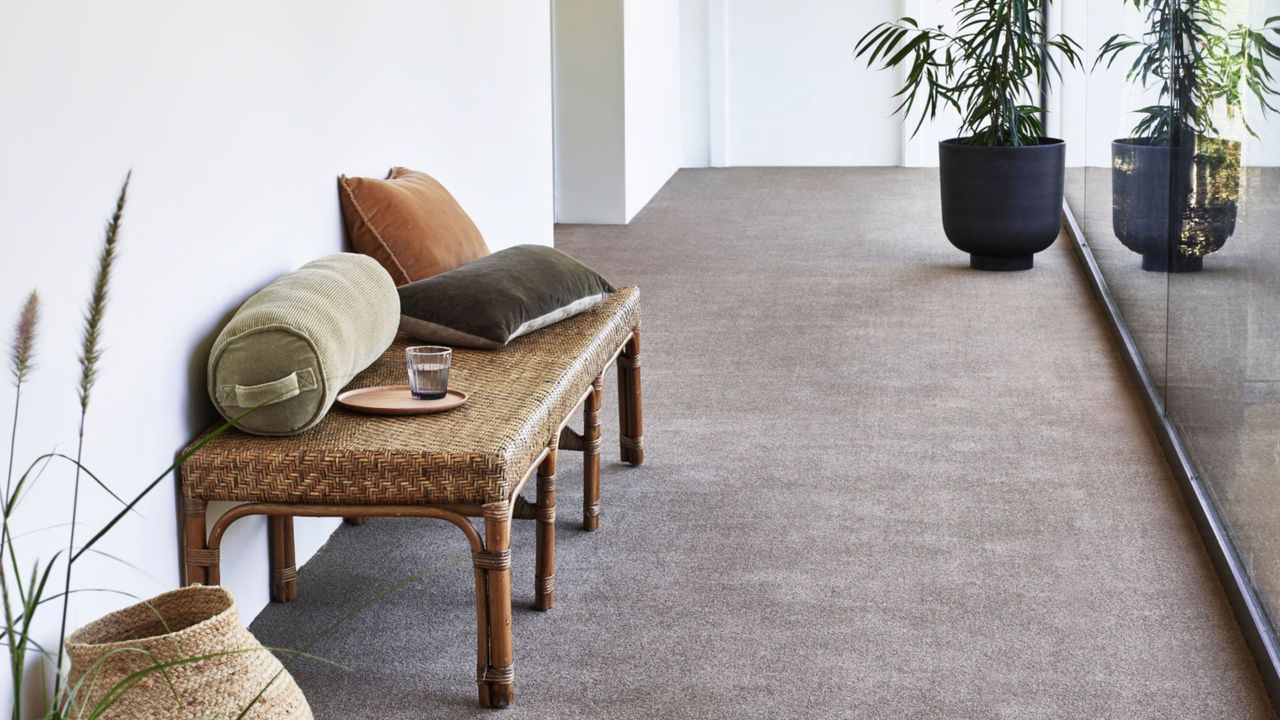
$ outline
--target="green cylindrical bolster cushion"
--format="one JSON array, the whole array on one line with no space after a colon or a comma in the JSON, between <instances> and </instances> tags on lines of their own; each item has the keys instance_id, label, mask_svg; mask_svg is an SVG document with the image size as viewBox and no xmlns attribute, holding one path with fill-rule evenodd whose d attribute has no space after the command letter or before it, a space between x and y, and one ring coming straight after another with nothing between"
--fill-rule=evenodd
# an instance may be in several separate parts
<instances>
[{"instance_id":1,"label":"green cylindrical bolster cushion","mask_svg":"<svg viewBox=\"0 0 1280 720\"><path fill-rule=\"evenodd\" d=\"M399 326L400 299L392 278L379 263L366 255L343 253L321 258L277 279L244 303L214 342L208 366L209 395L221 414L246 432L263 435L289 435L303 432L321 421L343 387L358 373L370 365L392 344Z\"/></svg>"}]
</instances>

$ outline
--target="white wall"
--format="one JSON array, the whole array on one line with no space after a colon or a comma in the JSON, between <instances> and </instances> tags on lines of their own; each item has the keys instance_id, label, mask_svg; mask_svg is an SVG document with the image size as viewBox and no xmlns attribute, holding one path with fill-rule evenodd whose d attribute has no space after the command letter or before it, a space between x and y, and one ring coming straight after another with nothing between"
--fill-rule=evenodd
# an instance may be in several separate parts
<instances>
[{"instance_id":1,"label":"white wall","mask_svg":"<svg viewBox=\"0 0 1280 720\"><path fill-rule=\"evenodd\" d=\"M1111 141L1117 138L1128 137L1137 118L1131 110L1157 103L1156 95L1144 92L1126 80L1125 74L1134 55L1122 56L1110 70L1103 64L1094 69L1093 62L1099 48L1112 35L1123 32L1137 37L1143 31L1143 16L1132 6L1107 0L1089 0L1078 4L1065 3L1061 10L1063 29L1084 46L1087 60L1087 71L1066 71L1060 90L1064 112L1062 131L1068 146L1068 166L1110 167L1111 163Z\"/></svg>"},{"instance_id":2,"label":"white wall","mask_svg":"<svg viewBox=\"0 0 1280 720\"><path fill-rule=\"evenodd\" d=\"M37 371L25 393L17 456L23 460L50 449L75 450L77 351L81 314L106 219L126 169L135 171L105 331L106 348L88 419L86 463L123 496L138 491L213 417L202 387L210 339L239 302L278 275L318 256L344 249L335 179L339 173L379 175L396 163L432 172L454 191L494 248L553 240L549 3L526 0L373 0L354 7L343 0L230 0L212 4L141 0L34 0L7 3L0 29L0 94L7 110L0 119L0 335L5 341L24 294L38 287L44 304ZM101 547L139 569L96 556L79 566L74 586L112 588L145 597L176 586L178 574L173 484L165 482ZM244 520L230 532L223 553L224 581L235 593L248 620L268 601L265 524ZM24 503L21 525L30 531L68 521L68 471L55 465ZM81 594L74 601L71 628L129 601L117 595ZM299 560L307 558L336 525L330 521L298 521ZM22 538L27 560L54 554L66 529L57 527ZM86 533L113 510L101 492L88 491L82 519ZM12 406L12 387L0 386L0 407Z\"/></svg>"},{"instance_id":3,"label":"white wall","mask_svg":"<svg viewBox=\"0 0 1280 720\"><path fill-rule=\"evenodd\" d=\"M892 114L897 102L892 97L905 77L902 70L871 69L853 57L856 41L878 23L907 15L926 25L942 25L954 30L954 0L869 0L852 4L837 0L682 0L682 55L685 64L683 89L684 163L690 167L730 165L874 165L937 166L937 142L957 136L962 121L955 111L945 111L915 132L915 123ZM1060 118L1050 118L1052 128Z\"/></svg>"},{"instance_id":4,"label":"white wall","mask_svg":"<svg viewBox=\"0 0 1280 720\"><path fill-rule=\"evenodd\" d=\"M682 167L708 167L711 161L710 130L709 25L709 10L707 0L680 0L680 35L682 154Z\"/></svg>"},{"instance_id":5,"label":"white wall","mask_svg":"<svg viewBox=\"0 0 1280 720\"><path fill-rule=\"evenodd\" d=\"M854 3L843 0L732 0L729 5L728 158L733 165L894 165L900 161L900 122L891 116L896 78L893 73L870 70L852 58L855 41L876 23L897 15L895 0L864 0Z\"/></svg>"},{"instance_id":6,"label":"white wall","mask_svg":"<svg viewBox=\"0 0 1280 720\"><path fill-rule=\"evenodd\" d=\"M682 153L681 76L681 10L679 0L627 0L624 5L624 50L626 217L628 222L645 206L681 166Z\"/></svg>"},{"instance_id":7,"label":"white wall","mask_svg":"<svg viewBox=\"0 0 1280 720\"><path fill-rule=\"evenodd\" d=\"M621 0L553 0L554 59L555 215L558 222L605 223L626 222L627 211L624 76L623 5Z\"/></svg>"},{"instance_id":8,"label":"white wall","mask_svg":"<svg viewBox=\"0 0 1280 720\"><path fill-rule=\"evenodd\" d=\"M555 136L556 220L567 223L627 224L681 165L682 144L681 107L681 9L678 0L554 0Z\"/></svg>"},{"instance_id":9,"label":"white wall","mask_svg":"<svg viewBox=\"0 0 1280 720\"><path fill-rule=\"evenodd\" d=\"M891 116L898 77L894 73L870 70L852 57L856 41L876 23L902 15L901 0L870 0L854 3L837 0L683 0L682 53L687 62L708 62L712 70L705 89L697 71L686 68L683 92L686 166L707 166L718 145L723 148L725 165L896 165L902 158L902 122ZM723 68L717 68L717 36L727 44ZM723 107L723 128L715 127L715 108ZM705 32L697 25L712 18Z\"/></svg>"}]
</instances>

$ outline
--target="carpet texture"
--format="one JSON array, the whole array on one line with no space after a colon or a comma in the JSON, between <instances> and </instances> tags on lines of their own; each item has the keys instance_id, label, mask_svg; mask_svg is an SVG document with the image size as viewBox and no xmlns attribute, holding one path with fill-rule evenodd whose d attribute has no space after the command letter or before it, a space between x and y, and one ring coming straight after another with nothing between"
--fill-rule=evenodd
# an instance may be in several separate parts
<instances>
[{"instance_id":1,"label":"carpet texture","mask_svg":"<svg viewBox=\"0 0 1280 720\"><path fill-rule=\"evenodd\" d=\"M734 169L680 172L629 227L562 226L556 244L614 281L642 286L645 308L646 465L618 466L612 376L607 386L603 521L594 535L579 531L580 461L567 453L560 469L558 600L550 614L532 612L533 524L520 521L513 532L517 702L502 718L1273 718L1239 630L1065 241L1039 256L1035 271L1013 274L974 273L941 234L935 172L897 169ZM301 599L265 610L251 627L267 645L308 648L342 667L304 658L288 663L319 718L498 717L475 706L473 584L464 541L454 528L426 521L374 520L362 528L342 528L301 572ZM427 574L325 634L325 629L384 588L416 573Z\"/></svg>"}]
</instances>

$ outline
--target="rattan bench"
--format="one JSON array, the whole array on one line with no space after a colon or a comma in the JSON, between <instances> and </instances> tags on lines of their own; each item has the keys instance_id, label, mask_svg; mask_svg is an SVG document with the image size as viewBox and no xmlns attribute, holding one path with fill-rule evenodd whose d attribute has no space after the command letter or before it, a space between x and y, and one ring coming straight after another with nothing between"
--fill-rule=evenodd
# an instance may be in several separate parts
<instances>
[{"instance_id":1,"label":"rattan bench","mask_svg":"<svg viewBox=\"0 0 1280 720\"><path fill-rule=\"evenodd\" d=\"M638 466L643 460L640 366L640 308L637 288L622 288L597 308L516 340L501 351L455 350L450 384L471 394L467 404L446 414L400 418L364 416L335 408L321 424L303 434L286 438L253 436L233 430L213 439L180 468L180 551L184 584L219 584L221 539L232 522L251 515L268 515L272 598L284 602L297 596L293 535L293 517L343 517L355 525L377 516L427 517L448 521L462 530L470 543L475 571L478 628L477 681L481 705L506 706L514 697L509 525L512 519L536 519L535 608L548 611L554 602L555 568L556 461L559 449L584 453L584 528L594 531L599 525L600 479L600 415L604 372L614 363L617 367L622 461ZM378 361L350 384L353 388L404 383L404 348L410 343L402 336ZM240 502L209 523L206 505L212 501ZM519 492L536 470L536 503L526 503ZM567 427L579 404L583 407L584 432L578 434ZM467 517L483 517L483 532L478 531Z\"/></svg>"}]
</instances>

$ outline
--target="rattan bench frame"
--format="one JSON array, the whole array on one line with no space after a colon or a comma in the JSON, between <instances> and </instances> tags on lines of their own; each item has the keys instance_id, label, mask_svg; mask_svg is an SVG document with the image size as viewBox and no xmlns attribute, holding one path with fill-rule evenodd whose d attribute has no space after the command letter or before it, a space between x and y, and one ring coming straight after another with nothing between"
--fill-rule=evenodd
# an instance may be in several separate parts
<instances>
[{"instance_id":1,"label":"rattan bench frame","mask_svg":"<svg viewBox=\"0 0 1280 720\"><path fill-rule=\"evenodd\" d=\"M534 519L537 523L535 558L535 610L546 611L553 607L555 594L556 465L560 449L584 453L583 528L592 532L600 526L600 474L601 420L604 372L610 364L617 366L621 462L637 466L644 462L639 325L627 336L578 403L583 409L583 431L580 435L568 427L577 406L562 422L505 501L482 504L417 505L252 503L235 505L209 524L207 501L179 493L180 558L182 585L220 583L222 537L231 524L247 516L267 516L272 601L286 602L298 596L293 517L343 517L349 524L362 525L369 517L417 517L447 521L462 531L470 546L475 576L477 623L477 684L480 705L505 708L515 697L512 621L510 526L512 519ZM536 474L536 502L528 503L520 496L524 485ZM476 530L469 517L483 518L483 531Z\"/></svg>"}]
</instances>

